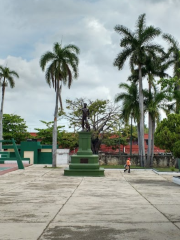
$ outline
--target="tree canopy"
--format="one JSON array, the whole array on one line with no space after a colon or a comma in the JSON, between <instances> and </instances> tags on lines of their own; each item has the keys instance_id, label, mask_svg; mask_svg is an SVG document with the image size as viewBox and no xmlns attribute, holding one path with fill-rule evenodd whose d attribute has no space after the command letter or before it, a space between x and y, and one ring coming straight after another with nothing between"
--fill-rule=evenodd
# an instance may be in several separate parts
<instances>
[{"instance_id":1,"label":"tree canopy","mask_svg":"<svg viewBox=\"0 0 180 240\"><path fill-rule=\"evenodd\" d=\"M169 114L167 118L163 119L158 125L156 129L155 136L155 145L159 147L168 151L171 151L175 157L180 157L180 114Z\"/></svg>"},{"instance_id":2,"label":"tree canopy","mask_svg":"<svg viewBox=\"0 0 180 240\"><path fill-rule=\"evenodd\" d=\"M57 129L57 143L60 148L67 148L71 150L72 150L78 146L78 137L76 133L68 133L61 129L65 126L58 126ZM41 119L41 122L45 124L46 127L44 128L35 128L35 130L39 131L37 132L37 136L40 140L41 138L41 143L44 144L52 145L52 138L53 126L53 122L49 122L43 121Z\"/></svg>"},{"instance_id":3,"label":"tree canopy","mask_svg":"<svg viewBox=\"0 0 180 240\"><path fill-rule=\"evenodd\" d=\"M8 140L14 138L18 144L22 141L25 141L26 139L31 137L31 135L27 132L27 128L26 123L24 120L24 119L17 115L11 114L3 114L3 136L4 140Z\"/></svg>"}]
</instances>

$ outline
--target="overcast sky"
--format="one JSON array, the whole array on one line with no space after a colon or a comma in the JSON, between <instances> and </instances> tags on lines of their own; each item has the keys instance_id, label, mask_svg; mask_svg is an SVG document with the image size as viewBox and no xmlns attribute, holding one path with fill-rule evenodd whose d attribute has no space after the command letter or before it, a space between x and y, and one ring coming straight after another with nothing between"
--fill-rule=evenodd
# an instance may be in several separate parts
<instances>
[{"instance_id":1,"label":"overcast sky","mask_svg":"<svg viewBox=\"0 0 180 240\"><path fill-rule=\"evenodd\" d=\"M53 121L53 117L55 102L55 91L47 85L44 75L39 65L39 58L47 51L52 51L53 43L58 42L64 45L72 43L79 47L81 52L79 56L80 61L79 68L79 75L78 79L73 81L71 89L63 85L62 96L65 108L65 101L67 98L72 99L82 97L86 97L93 100L98 99L108 99L114 101L115 94L121 91L117 88L119 83L125 82L130 72L128 63L124 66L123 70L119 71L113 66L113 62L120 50L119 44L120 40L120 36L114 30L115 25L119 24L127 27L133 31L135 28L135 24L140 14L146 13L146 24L158 27L165 33L170 33L180 42L180 33L179 29L180 19L180 0L0 0L0 30L1 34L0 41L0 64L16 71L21 78L15 79L16 83L15 88L7 87L5 95L4 113L16 114L24 118L28 126L28 130L33 132L35 127L43 127L39 120L49 121ZM166 46L162 39L158 38L155 42ZM61 124L65 124L65 129L69 129L67 124L63 119Z\"/></svg>"}]
</instances>

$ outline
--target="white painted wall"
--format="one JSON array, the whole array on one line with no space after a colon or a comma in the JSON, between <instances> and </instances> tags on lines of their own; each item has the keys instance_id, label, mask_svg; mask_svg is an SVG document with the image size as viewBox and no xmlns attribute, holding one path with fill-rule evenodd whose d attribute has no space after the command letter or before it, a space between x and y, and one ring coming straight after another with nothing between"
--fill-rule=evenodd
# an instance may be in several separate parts
<instances>
[{"instance_id":1,"label":"white painted wall","mask_svg":"<svg viewBox=\"0 0 180 240\"><path fill-rule=\"evenodd\" d=\"M57 165L65 165L69 164L69 157L70 159L69 154L70 150L68 149L57 149Z\"/></svg>"}]
</instances>

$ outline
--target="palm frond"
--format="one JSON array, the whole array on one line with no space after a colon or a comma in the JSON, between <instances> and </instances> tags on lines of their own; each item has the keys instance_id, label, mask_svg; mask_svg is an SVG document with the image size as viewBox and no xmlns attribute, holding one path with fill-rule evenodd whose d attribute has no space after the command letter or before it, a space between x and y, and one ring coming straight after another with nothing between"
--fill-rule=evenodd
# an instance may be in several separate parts
<instances>
[{"instance_id":1,"label":"palm frond","mask_svg":"<svg viewBox=\"0 0 180 240\"><path fill-rule=\"evenodd\" d=\"M138 35L139 39L140 37L142 34L142 33L144 30L146 22L146 14L141 14L138 18L136 25L136 30L137 28L136 33Z\"/></svg>"},{"instance_id":2,"label":"palm frond","mask_svg":"<svg viewBox=\"0 0 180 240\"><path fill-rule=\"evenodd\" d=\"M40 66L42 69L44 71L47 64L52 61L56 59L56 55L54 53L47 51L49 52L47 52L43 55L41 56L40 61Z\"/></svg>"},{"instance_id":3,"label":"palm frond","mask_svg":"<svg viewBox=\"0 0 180 240\"><path fill-rule=\"evenodd\" d=\"M144 43L148 42L147 43L151 40L153 40L153 39L161 34L161 30L158 28L152 27L154 26L150 26L146 28L145 29L141 35L142 42Z\"/></svg>"},{"instance_id":4,"label":"palm frond","mask_svg":"<svg viewBox=\"0 0 180 240\"><path fill-rule=\"evenodd\" d=\"M120 71L122 69L124 64L127 59L131 54L132 52L132 48L126 48L121 51L123 52L120 52L114 61L114 66L117 66Z\"/></svg>"}]
</instances>

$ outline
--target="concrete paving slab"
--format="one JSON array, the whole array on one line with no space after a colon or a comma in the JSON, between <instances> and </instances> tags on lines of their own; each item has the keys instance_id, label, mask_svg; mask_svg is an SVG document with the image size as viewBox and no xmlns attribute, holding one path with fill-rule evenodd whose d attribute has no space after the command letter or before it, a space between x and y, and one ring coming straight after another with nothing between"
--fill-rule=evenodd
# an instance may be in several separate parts
<instances>
[{"instance_id":1,"label":"concrete paving slab","mask_svg":"<svg viewBox=\"0 0 180 240\"><path fill-rule=\"evenodd\" d=\"M110 240L168 240L179 240L179 230L176 226L171 223L117 223L112 223L93 223L89 224L83 223L75 223L73 225L61 223L63 224L52 223L48 228L43 234L39 240L56 240L60 239L71 240L103 240L101 239Z\"/></svg>"},{"instance_id":2,"label":"concrete paving slab","mask_svg":"<svg viewBox=\"0 0 180 240\"><path fill-rule=\"evenodd\" d=\"M0 205L0 223L15 222L15 223L19 222L26 223L49 223L51 220L56 214L59 208L60 210L62 206L62 205L47 204L43 204L43 205L38 203L32 204L17 204L12 203L4 205Z\"/></svg>"},{"instance_id":3,"label":"concrete paving slab","mask_svg":"<svg viewBox=\"0 0 180 240\"><path fill-rule=\"evenodd\" d=\"M3 240L34 240L39 238L44 229L44 224L38 223L14 223L16 222L11 223L7 222L9 223L0 223L0 239Z\"/></svg>"},{"instance_id":4,"label":"concrete paving slab","mask_svg":"<svg viewBox=\"0 0 180 240\"><path fill-rule=\"evenodd\" d=\"M132 205L124 205L126 206L116 204L116 205L111 203L104 205L98 206L94 204L95 205L90 205L89 203L83 204L80 203L75 205L72 199L71 198L71 202L72 203L68 202L68 206L63 208L59 214L56 217L53 222L68 222L71 224L78 221L79 222L90 223L94 221L99 223L100 222L109 222L107 221L119 223L132 222L134 223L139 222L144 222L148 223L153 222L168 222L168 219L164 217L165 216L158 211L153 206L149 205L138 206Z\"/></svg>"},{"instance_id":5,"label":"concrete paving slab","mask_svg":"<svg viewBox=\"0 0 180 240\"><path fill-rule=\"evenodd\" d=\"M105 177L100 178L92 177L64 177L64 168L52 169L46 168L42 165L33 165L24 170L20 170L0 176L0 240L57 240L61 239L76 240L90 240L99 239L114 240L118 239L149 240L164 240L168 239L179 240L180 232L180 221L177 214L179 211L180 187L173 183L168 179L163 176L158 175L150 171L138 171L134 170L129 174L119 170L109 170L105 171ZM176 207L171 211L174 206Z\"/></svg>"}]
</instances>

